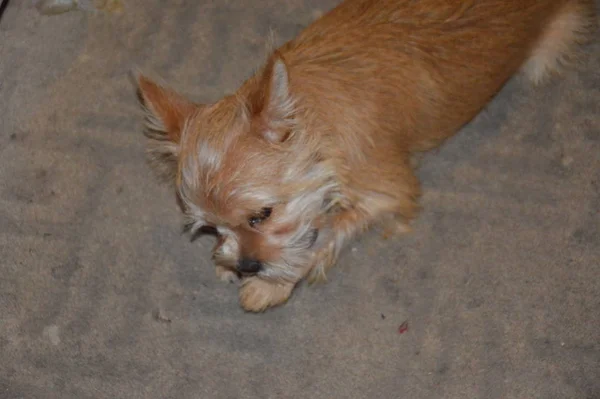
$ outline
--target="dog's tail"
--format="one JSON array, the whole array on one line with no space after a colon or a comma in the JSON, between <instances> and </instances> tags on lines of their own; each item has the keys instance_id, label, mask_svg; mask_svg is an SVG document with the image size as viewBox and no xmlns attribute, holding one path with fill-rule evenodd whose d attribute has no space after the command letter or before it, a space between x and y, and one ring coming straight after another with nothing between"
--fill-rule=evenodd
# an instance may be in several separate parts
<instances>
[{"instance_id":1,"label":"dog's tail","mask_svg":"<svg viewBox=\"0 0 600 399\"><path fill-rule=\"evenodd\" d=\"M523 68L525 75L536 84L542 82L548 77L560 71L563 66L577 60L580 46L588 40L597 25L595 0L569 0L561 7L546 27L542 35L532 50L530 55Z\"/></svg>"}]
</instances>

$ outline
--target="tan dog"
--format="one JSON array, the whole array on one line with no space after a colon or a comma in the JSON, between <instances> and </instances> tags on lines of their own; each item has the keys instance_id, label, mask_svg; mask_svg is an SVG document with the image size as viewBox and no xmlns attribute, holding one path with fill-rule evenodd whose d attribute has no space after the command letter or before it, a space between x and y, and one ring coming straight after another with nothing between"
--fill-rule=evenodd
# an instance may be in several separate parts
<instances>
[{"instance_id":1,"label":"tan dog","mask_svg":"<svg viewBox=\"0 0 600 399\"><path fill-rule=\"evenodd\" d=\"M195 104L139 75L139 92L148 112L150 150L161 170L175 182L177 195L194 232L203 228L213 229L219 237L214 252L218 276L229 282L241 277L240 303L247 311L260 311L286 301L297 283L303 278L322 279L350 238L378 222L393 222L403 229L417 214L420 189L411 164L412 155L430 150L457 132L481 110L511 76L521 70L536 83L555 70L571 55L595 21L593 0L348 0L309 26L299 36L272 53L265 67L242 85L236 93L213 104Z\"/></svg>"}]
</instances>

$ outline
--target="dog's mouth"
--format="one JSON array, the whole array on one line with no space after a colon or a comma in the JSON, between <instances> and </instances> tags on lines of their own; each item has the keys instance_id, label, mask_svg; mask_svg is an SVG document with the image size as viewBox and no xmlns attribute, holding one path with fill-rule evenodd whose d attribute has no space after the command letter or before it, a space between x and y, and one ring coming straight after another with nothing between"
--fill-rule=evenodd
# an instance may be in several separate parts
<instances>
[{"instance_id":1,"label":"dog's mouth","mask_svg":"<svg viewBox=\"0 0 600 399\"><path fill-rule=\"evenodd\" d=\"M318 229L314 229L309 232L310 237L309 235L307 250L308 249L312 248L315 244L318 238L319 234L319 230Z\"/></svg>"}]
</instances>

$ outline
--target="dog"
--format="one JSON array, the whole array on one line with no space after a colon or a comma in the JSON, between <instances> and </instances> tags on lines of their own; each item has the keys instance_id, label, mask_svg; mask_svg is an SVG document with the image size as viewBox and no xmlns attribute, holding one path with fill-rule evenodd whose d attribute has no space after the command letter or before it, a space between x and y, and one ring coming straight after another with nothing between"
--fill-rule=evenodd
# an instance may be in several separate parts
<instances>
[{"instance_id":1,"label":"dog","mask_svg":"<svg viewBox=\"0 0 600 399\"><path fill-rule=\"evenodd\" d=\"M442 144L475 117L513 75L523 75L535 83L543 82L577 55L577 51L595 25L594 0L347 0L315 21L292 40L271 52L265 64L234 93L212 104L198 104L139 73L136 78L139 95L145 110L149 153L159 173L172 183L191 232L212 231L218 238L213 253L217 276L226 281L240 281L239 302L246 311L259 312L286 302L299 280L321 281L351 238L380 223L399 231L406 231L419 211L420 185L414 171L413 158Z\"/></svg>"}]
</instances>

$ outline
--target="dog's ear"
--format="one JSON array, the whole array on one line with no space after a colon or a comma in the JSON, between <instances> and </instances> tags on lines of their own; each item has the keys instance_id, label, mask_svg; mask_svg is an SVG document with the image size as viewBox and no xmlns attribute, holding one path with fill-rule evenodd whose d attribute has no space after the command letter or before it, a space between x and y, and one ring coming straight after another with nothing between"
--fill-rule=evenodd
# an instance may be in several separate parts
<instances>
[{"instance_id":1,"label":"dog's ear","mask_svg":"<svg viewBox=\"0 0 600 399\"><path fill-rule=\"evenodd\" d=\"M186 119L192 114L197 107L197 105L191 102L184 97L172 90L161 86L141 74L137 78L138 93L142 104L147 111L146 120L147 127L155 132L165 134L165 138L175 143L179 143L182 129Z\"/></svg>"},{"instance_id":2,"label":"dog's ear","mask_svg":"<svg viewBox=\"0 0 600 399\"><path fill-rule=\"evenodd\" d=\"M150 140L148 150L151 160L159 174L169 178L174 176L177 169L177 164L181 135L186 119L200 106L191 102L171 89L165 88L139 73L135 78L137 86L139 99L146 112L145 119L146 129L146 135Z\"/></svg>"},{"instance_id":3,"label":"dog's ear","mask_svg":"<svg viewBox=\"0 0 600 399\"><path fill-rule=\"evenodd\" d=\"M264 123L265 127L262 133L267 140L274 142L280 142L285 140L289 135L292 130L294 123L294 116L295 110L293 98L290 92L290 83L289 79L288 68L280 54L275 53L267 66L263 79L264 93L262 97L261 117Z\"/></svg>"}]
</instances>

